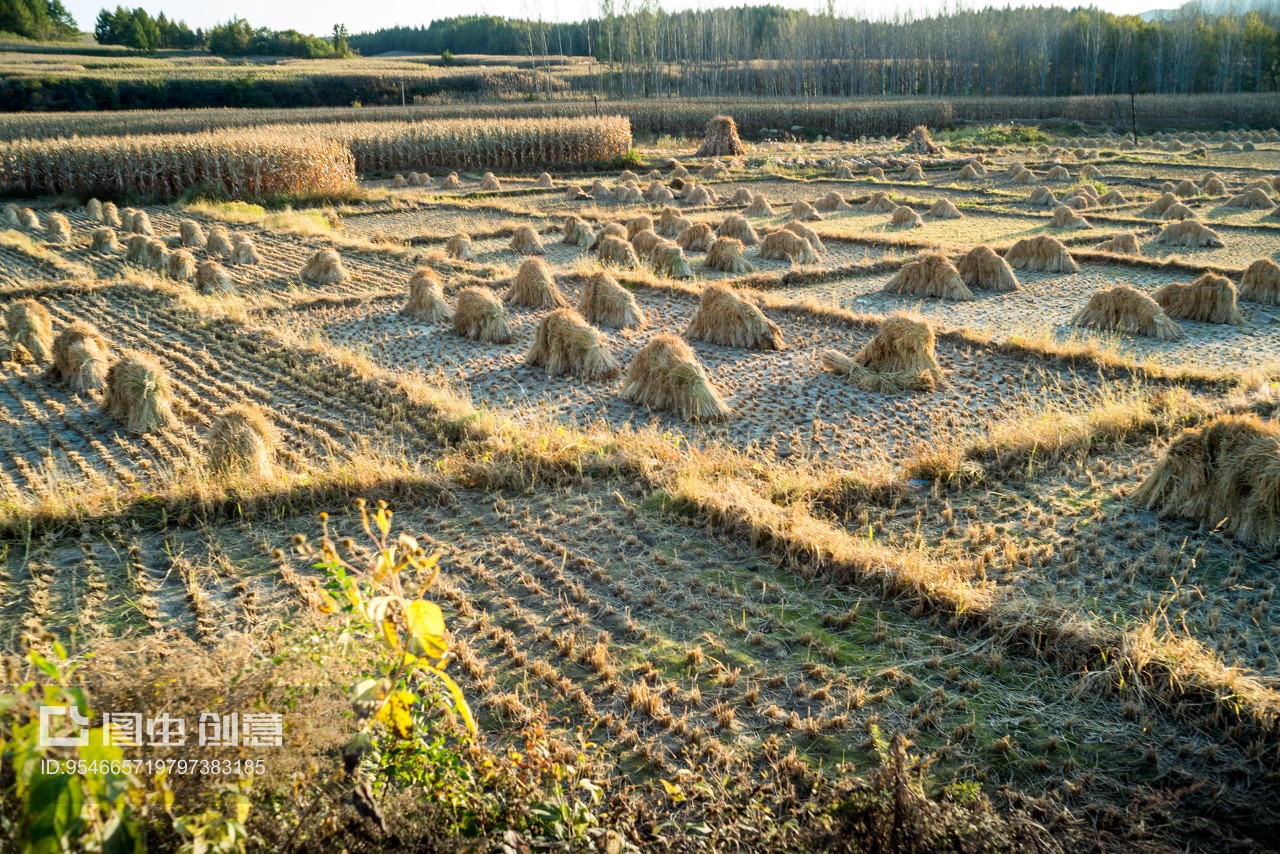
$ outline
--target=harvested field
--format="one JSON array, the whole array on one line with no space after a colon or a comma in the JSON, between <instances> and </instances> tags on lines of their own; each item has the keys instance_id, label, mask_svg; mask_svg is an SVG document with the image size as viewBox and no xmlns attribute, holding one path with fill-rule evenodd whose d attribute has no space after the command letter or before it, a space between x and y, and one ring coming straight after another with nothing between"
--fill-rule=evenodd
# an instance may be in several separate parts
<instances>
[{"instance_id":1,"label":"harvested field","mask_svg":"<svg viewBox=\"0 0 1280 854\"><path fill-rule=\"evenodd\" d=\"M136 244L182 263L158 271L94 236L106 208L26 198L42 229L0 229L0 313L28 298L49 310L53 360L0 362L0 619L13 654L56 638L102 662L139 660L138 686L184 684L179 663L241 652L243 672L278 674L286 729L299 754L255 781L250 825L268 848L325 847L292 811L281 820L261 807L331 783L352 727L350 690L369 666L360 640L338 642L337 620L314 583L332 570L289 548L297 531L319 542L315 513L328 510L335 537L362 536L354 499L388 500L403 555L441 553L439 579L424 595L441 606L452 673L480 725L475 749L507 769L512 749L555 765L583 752L575 777L610 793L593 808L665 817L670 836L635 831L638 849L680 848L697 823L769 812L817 827L852 802L819 799L880 769L901 736L929 763L920 784L934 806L978 795L1070 850L1263 850L1280 835L1280 660L1273 483L1280 326L1267 264L1229 306L1246 266L1280 258L1280 221L1221 203L1280 168L1280 142L1249 152L1140 149L1093 157L1118 140L1062 139L1041 148L994 146L962 180L966 137L932 129L944 153L921 157L923 183L904 180L905 140L757 142L717 121L698 157L699 139L641 142L623 169L590 163L528 166L460 161L456 188L406 162L360 180L352 200L277 210L230 202L141 205L157 242ZM166 378L169 416L138 426L104 403L102 374L128 350ZM1183 203L1226 244L1199 250L1153 242L1164 221L1141 212L1185 180ZM1255 420L1260 436L1233 470L1187 450L1207 424ZM1049 186L1093 227L1055 230L1052 209L1026 205L1033 186L1006 180L1014 161L1046 176L1059 159L1068 177ZM1006 271L1000 260L1018 241L1060 239L1080 272ZM345 781L338 799L323 795L333 845L371 851L376 822L354 813ZM1237 503L1165 499L1183 456L1245 496ZM442 694L414 720L453 750L453 702ZM613 232L638 262L602 270L587 238ZM862 208L874 191L923 217L920 228L894 228L888 211ZM207 289L184 272L217 260L231 287ZM662 222L692 226L680 274ZM336 252L345 275L300 275L324 249ZM817 220L793 226L793 205L834 195ZM303 648L317 651L304 676L271 669ZM1161 335L1149 310L1158 294L1182 336ZM92 689L105 703L125 695L129 680L104 678ZM776 850L828 849L832 840L786 836ZM715 202L688 205L678 185L685 173ZM1135 235L1138 255L1098 249L1117 234ZM769 237L814 252L767 259ZM243 264L222 251L247 240L259 260ZM398 834L412 811L382 803ZM1192 192L1212 170L1227 193ZM456 234L470 235L469 258L445 247ZM725 790L704 804L701 786L714 778ZM758 193L774 213L747 210Z\"/></svg>"}]
</instances>

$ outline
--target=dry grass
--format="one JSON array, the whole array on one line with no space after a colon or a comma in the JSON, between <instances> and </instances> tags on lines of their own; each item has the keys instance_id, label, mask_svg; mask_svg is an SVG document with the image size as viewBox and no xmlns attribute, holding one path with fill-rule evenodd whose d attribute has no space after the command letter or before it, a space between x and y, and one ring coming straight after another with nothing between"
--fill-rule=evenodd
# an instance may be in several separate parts
<instances>
[{"instance_id":1,"label":"dry grass","mask_svg":"<svg viewBox=\"0 0 1280 854\"><path fill-rule=\"evenodd\" d=\"M148 239L146 250L147 261L145 266L157 274L164 275L168 268L168 261L171 253L167 243L163 240L153 237Z\"/></svg>"},{"instance_id":2,"label":"dry grass","mask_svg":"<svg viewBox=\"0 0 1280 854\"><path fill-rule=\"evenodd\" d=\"M181 246L191 248L203 247L206 242L206 237L202 228L196 221L189 218L182 218L179 223L179 242Z\"/></svg>"},{"instance_id":3,"label":"dry grass","mask_svg":"<svg viewBox=\"0 0 1280 854\"><path fill-rule=\"evenodd\" d=\"M886 292L901 296L913 296L952 300L973 300L973 295L962 279L958 270L946 256L930 253L917 260L906 264L885 285Z\"/></svg>"},{"instance_id":4,"label":"dry grass","mask_svg":"<svg viewBox=\"0 0 1280 854\"><path fill-rule=\"evenodd\" d=\"M867 211L888 213L893 212L898 206L883 191L875 191L859 208Z\"/></svg>"},{"instance_id":5,"label":"dry grass","mask_svg":"<svg viewBox=\"0 0 1280 854\"><path fill-rule=\"evenodd\" d=\"M472 247L472 242L470 236L464 233L456 233L448 239L445 245L445 252L448 257L460 260L474 260L475 256Z\"/></svg>"},{"instance_id":6,"label":"dry grass","mask_svg":"<svg viewBox=\"0 0 1280 854\"><path fill-rule=\"evenodd\" d=\"M529 258L522 263L503 297L504 302L511 305L535 308L559 308L566 307L568 303L558 288L551 267L542 258Z\"/></svg>"},{"instance_id":7,"label":"dry grass","mask_svg":"<svg viewBox=\"0 0 1280 854\"><path fill-rule=\"evenodd\" d=\"M759 243L759 238L755 230L744 217L734 214L725 218L716 229L716 236L731 238L739 241L745 246L753 246Z\"/></svg>"},{"instance_id":8,"label":"dry grass","mask_svg":"<svg viewBox=\"0 0 1280 854\"><path fill-rule=\"evenodd\" d=\"M640 262L635 250L629 242L622 237L611 234L603 234L597 238L597 257L601 264L626 268L635 268L639 266Z\"/></svg>"},{"instance_id":9,"label":"dry grass","mask_svg":"<svg viewBox=\"0 0 1280 854\"><path fill-rule=\"evenodd\" d=\"M804 222L811 221L820 221L822 218L818 211L808 201L798 200L791 206L791 215L793 219Z\"/></svg>"},{"instance_id":10,"label":"dry grass","mask_svg":"<svg viewBox=\"0 0 1280 854\"><path fill-rule=\"evenodd\" d=\"M915 210L908 206L904 205L895 208L892 212L890 220L891 225L898 228L917 228L923 226L923 220Z\"/></svg>"},{"instance_id":11,"label":"dry grass","mask_svg":"<svg viewBox=\"0 0 1280 854\"><path fill-rule=\"evenodd\" d=\"M936 358L936 337L932 326L924 319L904 314L894 314L885 319L876 335L852 357L831 349L821 351L820 361L824 370L833 373L867 391L893 393L905 391L931 391L942 381L943 372Z\"/></svg>"},{"instance_id":12,"label":"dry grass","mask_svg":"<svg viewBox=\"0 0 1280 854\"><path fill-rule=\"evenodd\" d=\"M228 258L228 262L234 265L255 265L260 263L261 259L252 240L246 235L237 234L231 253Z\"/></svg>"},{"instance_id":13,"label":"dry grass","mask_svg":"<svg viewBox=\"0 0 1280 854\"><path fill-rule=\"evenodd\" d=\"M193 255L187 249L178 249L168 255L165 273L167 277L180 282L190 281L197 274L197 266Z\"/></svg>"},{"instance_id":14,"label":"dry grass","mask_svg":"<svg viewBox=\"0 0 1280 854\"><path fill-rule=\"evenodd\" d=\"M613 222L608 222L603 225L597 233L595 241L589 248L594 251L598 251L600 245L606 237L615 237L629 243L630 239L627 235L627 230L625 226L619 223Z\"/></svg>"},{"instance_id":15,"label":"dry grass","mask_svg":"<svg viewBox=\"0 0 1280 854\"><path fill-rule=\"evenodd\" d=\"M1046 187L1042 186L1038 186L1031 191L1026 202L1030 205L1037 207L1056 207L1058 203L1056 196Z\"/></svg>"},{"instance_id":16,"label":"dry grass","mask_svg":"<svg viewBox=\"0 0 1280 854\"><path fill-rule=\"evenodd\" d=\"M754 268L743 256L744 248L742 241L731 237L718 237L709 249L704 263L707 268L736 275L753 272Z\"/></svg>"},{"instance_id":17,"label":"dry grass","mask_svg":"<svg viewBox=\"0 0 1280 854\"><path fill-rule=\"evenodd\" d=\"M1183 204L1179 203L1168 206L1161 216L1161 219L1165 221L1183 221L1197 218L1195 211Z\"/></svg>"},{"instance_id":18,"label":"dry grass","mask_svg":"<svg viewBox=\"0 0 1280 854\"><path fill-rule=\"evenodd\" d=\"M210 467L214 472L243 474L262 481L269 481L272 477L279 434L269 417L262 409L252 404L242 403L231 406L214 420L207 441L207 454Z\"/></svg>"},{"instance_id":19,"label":"dry grass","mask_svg":"<svg viewBox=\"0 0 1280 854\"><path fill-rule=\"evenodd\" d=\"M558 308L538 323L533 344L527 354L525 364L529 366L542 366L551 377L571 374L587 381L604 380L617 375L621 367L608 348L599 331L593 327L577 312L569 308Z\"/></svg>"},{"instance_id":20,"label":"dry grass","mask_svg":"<svg viewBox=\"0 0 1280 854\"><path fill-rule=\"evenodd\" d=\"M1227 194L1227 188L1220 176L1214 175L1210 175L1205 178L1201 186L1204 193L1209 196L1221 196Z\"/></svg>"},{"instance_id":21,"label":"dry grass","mask_svg":"<svg viewBox=\"0 0 1280 854\"><path fill-rule=\"evenodd\" d=\"M19 300L9 306L5 314L9 348L9 358L12 362L42 364L49 361L53 354L53 335L51 314L39 303L30 298Z\"/></svg>"},{"instance_id":22,"label":"dry grass","mask_svg":"<svg viewBox=\"0 0 1280 854\"><path fill-rule=\"evenodd\" d=\"M1073 325L1100 330L1139 334L1161 340L1178 340L1184 335L1181 327L1168 317L1158 303L1148 295L1127 285L1121 285L1097 292L1091 295L1085 307L1072 318Z\"/></svg>"},{"instance_id":23,"label":"dry grass","mask_svg":"<svg viewBox=\"0 0 1280 854\"><path fill-rule=\"evenodd\" d=\"M1136 256L1141 254L1136 234L1129 232L1122 232L1114 235L1109 239L1097 244L1094 248L1099 251Z\"/></svg>"},{"instance_id":24,"label":"dry grass","mask_svg":"<svg viewBox=\"0 0 1280 854\"><path fill-rule=\"evenodd\" d=\"M409 299L400 314L417 322L433 324L453 320L453 310L445 298L441 279L433 268L426 266L419 266L414 269L409 280Z\"/></svg>"},{"instance_id":25,"label":"dry grass","mask_svg":"<svg viewBox=\"0 0 1280 854\"><path fill-rule=\"evenodd\" d=\"M1221 414L1202 427L1188 430L1173 440L1149 477L1133 495L1133 501L1162 515L1190 519L1205 528L1224 530L1244 542L1275 550L1280 544L1280 427L1253 414Z\"/></svg>"},{"instance_id":26,"label":"dry grass","mask_svg":"<svg viewBox=\"0 0 1280 854\"><path fill-rule=\"evenodd\" d=\"M1079 272L1079 266L1061 242L1044 234L1018 240L1004 256L1011 268L1027 271L1065 273L1069 274Z\"/></svg>"},{"instance_id":27,"label":"dry grass","mask_svg":"<svg viewBox=\"0 0 1280 854\"><path fill-rule=\"evenodd\" d=\"M626 231L626 236L629 241L641 232L654 230L654 224L651 218L647 215L642 214L630 219L625 223Z\"/></svg>"},{"instance_id":28,"label":"dry grass","mask_svg":"<svg viewBox=\"0 0 1280 854\"><path fill-rule=\"evenodd\" d=\"M1276 203L1267 192L1259 187L1255 187L1230 198L1223 204L1229 207L1234 207L1255 210L1266 210L1272 208Z\"/></svg>"},{"instance_id":29,"label":"dry grass","mask_svg":"<svg viewBox=\"0 0 1280 854\"><path fill-rule=\"evenodd\" d=\"M127 262L141 266L147 266L150 260L149 251L151 242L145 235L133 235L128 240L125 257Z\"/></svg>"},{"instance_id":30,"label":"dry grass","mask_svg":"<svg viewBox=\"0 0 1280 854\"><path fill-rule=\"evenodd\" d=\"M686 251L707 252L715 240L715 233L709 224L704 222L697 222L683 230L676 239L677 244Z\"/></svg>"},{"instance_id":31,"label":"dry grass","mask_svg":"<svg viewBox=\"0 0 1280 854\"><path fill-rule=\"evenodd\" d=\"M348 274L342 264L340 256L336 250L331 248L316 250L299 273L303 282L315 286L325 286L337 284L347 279Z\"/></svg>"},{"instance_id":32,"label":"dry grass","mask_svg":"<svg viewBox=\"0 0 1280 854\"><path fill-rule=\"evenodd\" d=\"M717 199L713 191L703 185L686 185L686 191L683 196L683 198L686 204L693 207L703 207L713 205L717 203Z\"/></svg>"},{"instance_id":33,"label":"dry grass","mask_svg":"<svg viewBox=\"0 0 1280 854\"><path fill-rule=\"evenodd\" d=\"M766 234L760 252L760 258L771 260L789 260L796 265L817 263L820 259L811 244L805 239L786 228Z\"/></svg>"},{"instance_id":34,"label":"dry grass","mask_svg":"<svg viewBox=\"0 0 1280 854\"><path fill-rule=\"evenodd\" d=\"M118 244L116 233L112 228L96 228L91 235L91 251L106 254L116 254L122 251L122 247Z\"/></svg>"},{"instance_id":35,"label":"dry grass","mask_svg":"<svg viewBox=\"0 0 1280 854\"><path fill-rule=\"evenodd\" d=\"M1174 194L1181 198L1192 198L1200 194L1202 191L1201 187L1190 179L1184 179L1174 189Z\"/></svg>"},{"instance_id":36,"label":"dry grass","mask_svg":"<svg viewBox=\"0 0 1280 854\"><path fill-rule=\"evenodd\" d=\"M730 410L711 383L696 356L685 341L673 335L661 334L651 339L637 352L628 365L624 386L620 394L623 399L637 405L656 410L670 411L686 421L715 420L729 416Z\"/></svg>"},{"instance_id":37,"label":"dry grass","mask_svg":"<svg viewBox=\"0 0 1280 854\"><path fill-rule=\"evenodd\" d=\"M65 215L55 212L48 215L45 226L46 234L49 242L60 245L64 245L70 243L72 239L72 230L70 222Z\"/></svg>"},{"instance_id":38,"label":"dry grass","mask_svg":"<svg viewBox=\"0 0 1280 854\"><path fill-rule=\"evenodd\" d=\"M509 248L513 251L523 255L545 255L545 250L537 233L532 227L526 225L518 227L510 241Z\"/></svg>"},{"instance_id":39,"label":"dry grass","mask_svg":"<svg viewBox=\"0 0 1280 854\"><path fill-rule=\"evenodd\" d=\"M1165 212L1172 206L1179 204L1178 198L1172 193L1164 193L1154 202L1140 212L1139 216L1148 217L1162 217Z\"/></svg>"},{"instance_id":40,"label":"dry grass","mask_svg":"<svg viewBox=\"0 0 1280 854\"><path fill-rule=\"evenodd\" d=\"M489 288L469 285L458 292L453 320L453 328L456 333L472 340L501 344L510 342L514 337L510 319L502 303Z\"/></svg>"},{"instance_id":41,"label":"dry grass","mask_svg":"<svg viewBox=\"0 0 1280 854\"><path fill-rule=\"evenodd\" d=\"M639 259L650 259L655 249L667 241L651 230L646 230L638 233L629 240Z\"/></svg>"},{"instance_id":42,"label":"dry grass","mask_svg":"<svg viewBox=\"0 0 1280 854\"><path fill-rule=\"evenodd\" d=\"M583 284L579 307L580 314L591 323L619 329L639 329L646 325L646 318L634 296L605 271L599 271L590 275Z\"/></svg>"},{"instance_id":43,"label":"dry grass","mask_svg":"<svg viewBox=\"0 0 1280 854\"><path fill-rule=\"evenodd\" d=\"M982 245L973 248L956 262L956 269L966 287L997 292L1009 292L1019 289L1019 282L1006 260L988 246Z\"/></svg>"},{"instance_id":44,"label":"dry grass","mask_svg":"<svg viewBox=\"0 0 1280 854\"><path fill-rule=\"evenodd\" d=\"M683 216L679 209L670 206L662 208L656 230L661 235L671 237L678 236L694 224ZM629 240L629 235L625 235Z\"/></svg>"},{"instance_id":45,"label":"dry grass","mask_svg":"<svg viewBox=\"0 0 1280 854\"><path fill-rule=\"evenodd\" d=\"M1059 205L1054 210L1050 222L1051 227L1059 229L1087 229L1092 227L1087 220L1076 214L1072 208L1066 205Z\"/></svg>"},{"instance_id":46,"label":"dry grass","mask_svg":"<svg viewBox=\"0 0 1280 854\"><path fill-rule=\"evenodd\" d=\"M940 198L933 203L929 209L928 214L932 218L945 220L958 219L964 216L948 198Z\"/></svg>"},{"instance_id":47,"label":"dry grass","mask_svg":"<svg viewBox=\"0 0 1280 854\"><path fill-rule=\"evenodd\" d=\"M107 371L102 404L105 413L133 433L140 434L161 430L174 424L177 420L173 410L173 393L168 375L155 357L137 350L124 350Z\"/></svg>"},{"instance_id":48,"label":"dry grass","mask_svg":"<svg viewBox=\"0 0 1280 854\"><path fill-rule=\"evenodd\" d=\"M74 321L61 331L54 341L52 347L53 363L50 374L78 394L83 394L104 389L109 365L109 350L106 340L93 324L83 321Z\"/></svg>"},{"instance_id":49,"label":"dry grass","mask_svg":"<svg viewBox=\"0 0 1280 854\"><path fill-rule=\"evenodd\" d=\"M1263 258L1251 263L1242 276L1239 288L1239 298L1268 305L1280 305L1280 265L1271 259Z\"/></svg>"},{"instance_id":50,"label":"dry grass","mask_svg":"<svg viewBox=\"0 0 1280 854\"><path fill-rule=\"evenodd\" d=\"M740 140L735 121L731 116L721 115L712 118L706 125L703 141L694 155L700 157L737 156L746 153L746 148Z\"/></svg>"},{"instance_id":51,"label":"dry grass","mask_svg":"<svg viewBox=\"0 0 1280 854\"><path fill-rule=\"evenodd\" d=\"M763 313L755 303L737 294L727 284L715 283L704 287L698 306L685 333L690 338L730 347L761 350L782 350L785 346L780 328Z\"/></svg>"},{"instance_id":52,"label":"dry grass","mask_svg":"<svg viewBox=\"0 0 1280 854\"><path fill-rule=\"evenodd\" d=\"M1165 226L1155 238L1155 242L1159 244L1189 248L1223 248L1225 244L1217 233L1195 219L1188 219Z\"/></svg>"},{"instance_id":53,"label":"dry grass","mask_svg":"<svg viewBox=\"0 0 1280 854\"><path fill-rule=\"evenodd\" d=\"M812 205L818 212L837 212L851 210L852 206L848 204L839 192L831 191Z\"/></svg>"},{"instance_id":54,"label":"dry grass","mask_svg":"<svg viewBox=\"0 0 1280 854\"><path fill-rule=\"evenodd\" d=\"M154 236L154 230L148 214L145 210L134 211L131 219L126 221L125 226L126 230L138 235Z\"/></svg>"},{"instance_id":55,"label":"dry grass","mask_svg":"<svg viewBox=\"0 0 1280 854\"><path fill-rule=\"evenodd\" d=\"M228 272L215 260L206 260L199 265L196 272L196 283L201 292L207 294L234 292L235 286L234 281Z\"/></svg>"},{"instance_id":56,"label":"dry grass","mask_svg":"<svg viewBox=\"0 0 1280 854\"><path fill-rule=\"evenodd\" d=\"M693 278L693 272L680 246L664 241L654 247L650 257L651 263L654 269L659 275L674 279L682 279Z\"/></svg>"},{"instance_id":57,"label":"dry grass","mask_svg":"<svg viewBox=\"0 0 1280 854\"><path fill-rule=\"evenodd\" d=\"M798 221L792 220L784 225L783 229L789 231L806 240L810 245L815 253L821 254L825 252L826 248L819 236L815 231L806 225Z\"/></svg>"},{"instance_id":58,"label":"dry grass","mask_svg":"<svg viewBox=\"0 0 1280 854\"><path fill-rule=\"evenodd\" d=\"M1205 273L1191 284L1171 283L1161 288L1154 295L1155 300L1171 318L1221 324L1237 324L1243 321L1237 305L1237 289L1230 279L1213 273Z\"/></svg>"},{"instance_id":59,"label":"dry grass","mask_svg":"<svg viewBox=\"0 0 1280 854\"><path fill-rule=\"evenodd\" d=\"M762 193L754 193L750 204L745 211L745 216L760 217L770 217L774 216L774 211L767 198Z\"/></svg>"}]
</instances>

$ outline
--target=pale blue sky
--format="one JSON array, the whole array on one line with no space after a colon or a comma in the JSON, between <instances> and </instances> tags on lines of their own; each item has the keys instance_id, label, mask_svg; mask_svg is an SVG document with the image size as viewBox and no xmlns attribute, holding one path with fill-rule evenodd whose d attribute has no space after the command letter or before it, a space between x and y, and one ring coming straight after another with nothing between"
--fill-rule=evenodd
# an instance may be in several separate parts
<instances>
[{"instance_id":1,"label":"pale blue sky","mask_svg":"<svg viewBox=\"0 0 1280 854\"><path fill-rule=\"evenodd\" d=\"M233 17L247 18L253 25L281 29L291 28L314 34L329 34L336 23L345 23L349 31L354 33L398 24L427 25L432 18L463 14L487 14L555 20L574 20L591 16L599 4L593 0L462 0L452 3L377 2L366 5L340 0L223 0L214 4L203 0L116 0L108 4L98 0L63 0L83 30L91 31L99 10L107 5L141 6L153 14L164 13L196 27L206 27ZM891 14L896 10L924 12L944 7L942 0L878 0L874 3L837 1L837 7L854 12L872 10L872 14ZM1094 5L1120 14L1179 6L1182 0L1101 0ZM762 2L767 0L727 0L723 3L689 2L685 0L665 0L663 8L674 9ZM824 3L799 0L773 0L776 4L801 8L820 8ZM1004 2L988 3L966 3L970 6L1010 5ZM1056 5L1088 5L1064 0Z\"/></svg>"}]
</instances>

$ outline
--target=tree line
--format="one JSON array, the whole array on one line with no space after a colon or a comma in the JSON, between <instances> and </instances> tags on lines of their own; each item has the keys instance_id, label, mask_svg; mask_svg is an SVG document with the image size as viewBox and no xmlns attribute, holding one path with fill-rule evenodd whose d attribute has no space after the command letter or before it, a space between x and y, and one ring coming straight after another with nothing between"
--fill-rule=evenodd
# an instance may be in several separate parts
<instances>
[{"instance_id":1,"label":"tree line","mask_svg":"<svg viewBox=\"0 0 1280 854\"><path fill-rule=\"evenodd\" d=\"M59 0L0 0L0 32L11 33L31 40L58 40L74 38L78 33L78 27L74 19Z\"/></svg>"},{"instance_id":2,"label":"tree line","mask_svg":"<svg viewBox=\"0 0 1280 854\"><path fill-rule=\"evenodd\" d=\"M907 95L948 96L1047 96L1146 93L1159 94L1265 92L1280 90L1280 3L1270 0L1253 9L1215 11L1197 2L1145 19L1088 8L1045 7L966 9L928 16L874 20L836 15L832 3L821 13L770 6L667 12L654 0L600 0L600 16L574 24L471 16L436 20L426 27L398 27L352 36L350 45L366 55L398 50L432 53L595 57L595 87L602 96L757 96L790 97Z\"/></svg>"},{"instance_id":3,"label":"tree line","mask_svg":"<svg viewBox=\"0 0 1280 854\"><path fill-rule=\"evenodd\" d=\"M216 55L255 55L312 58L343 58L351 55L346 29L341 24L335 27L332 40L304 34L292 29L275 31L265 27L255 28L244 18L233 18L204 31L200 29L192 30L185 22L168 19L163 12L154 18L142 8L129 9L119 6L113 11L103 8L97 18L94 35L98 44L123 46L145 51L164 49L206 49Z\"/></svg>"}]
</instances>

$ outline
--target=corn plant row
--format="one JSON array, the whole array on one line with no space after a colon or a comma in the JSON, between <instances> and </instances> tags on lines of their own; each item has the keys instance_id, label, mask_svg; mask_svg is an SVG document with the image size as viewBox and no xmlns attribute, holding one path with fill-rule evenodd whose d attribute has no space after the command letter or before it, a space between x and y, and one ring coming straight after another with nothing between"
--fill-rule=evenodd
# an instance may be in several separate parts
<instances>
[{"instance_id":1,"label":"corn plant row","mask_svg":"<svg viewBox=\"0 0 1280 854\"><path fill-rule=\"evenodd\" d=\"M546 165L565 165L609 161L625 155L632 145L630 122L623 116L529 119L498 121L452 120L411 123L366 123L329 126L299 126L294 130L337 140L350 147L359 172L398 169L515 169Z\"/></svg>"},{"instance_id":2,"label":"corn plant row","mask_svg":"<svg viewBox=\"0 0 1280 854\"><path fill-rule=\"evenodd\" d=\"M8 145L0 158L0 187L6 192L27 195L77 193L111 196L134 194L148 197L173 198L190 189L201 187L230 196L242 198L264 197L278 194L305 195L339 191L355 179L355 162L349 150L338 141L303 137L274 129L185 135L154 135L30 141L25 139Z\"/></svg>"},{"instance_id":3,"label":"corn plant row","mask_svg":"<svg viewBox=\"0 0 1280 854\"><path fill-rule=\"evenodd\" d=\"M742 133L754 136L766 127L785 130L796 124L851 137L898 134L922 123L938 129L963 122L1075 120L1119 126L1116 99L1105 97L1056 97L1034 98L995 97L952 99L904 98L859 99L643 99L605 102L606 111L628 116L635 131L700 135L708 118L724 112L734 116ZM480 121L554 117L571 118L596 114L596 104L589 100L559 100L548 102L457 103L407 106L328 107L296 109L211 109L135 111L91 113L15 113L0 115L0 139L122 135L134 133L187 133L276 124L318 124L421 121L467 118ZM1134 103L1141 128L1159 127L1158 122L1231 122L1255 128L1280 127L1280 100L1270 93L1175 96L1140 95ZM1126 98L1122 107L1127 120L1129 106Z\"/></svg>"}]
</instances>

